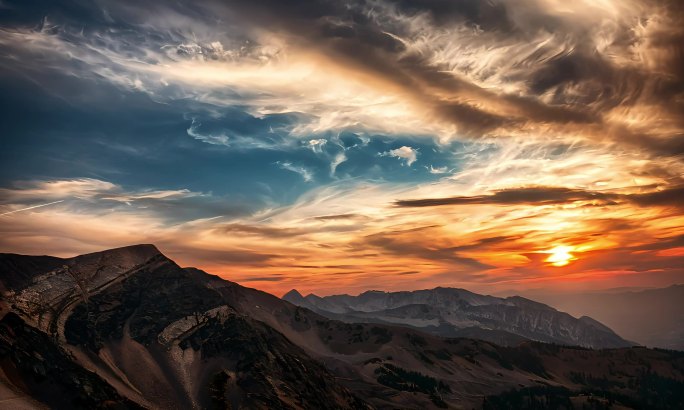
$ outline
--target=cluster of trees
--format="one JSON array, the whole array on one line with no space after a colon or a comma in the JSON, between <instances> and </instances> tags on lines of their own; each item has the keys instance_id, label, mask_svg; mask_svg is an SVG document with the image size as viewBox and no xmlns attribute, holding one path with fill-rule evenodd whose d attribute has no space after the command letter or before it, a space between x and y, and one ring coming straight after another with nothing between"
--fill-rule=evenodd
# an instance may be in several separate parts
<instances>
[{"instance_id":1,"label":"cluster of trees","mask_svg":"<svg viewBox=\"0 0 684 410\"><path fill-rule=\"evenodd\" d=\"M505 392L498 395L485 397L483 401L483 410L513 409L547 410L551 409L558 410L573 410L574 406L570 398L575 394L566 388L557 386L536 386Z\"/></svg>"},{"instance_id":2,"label":"cluster of trees","mask_svg":"<svg viewBox=\"0 0 684 410\"><path fill-rule=\"evenodd\" d=\"M684 382L670 378L661 376L650 369L642 369L636 377L629 380L627 384L629 388L636 390L636 396L639 400L642 408L657 408L664 409L669 408L684 409Z\"/></svg>"},{"instance_id":3,"label":"cluster of trees","mask_svg":"<svg viewBox=\"0 0 684 410\"><path fill-rule=\"evenodd\" d=\"M594 376L590 374L583 372L569 372L569 379L573 382L581 385L590 386L597 389L608 390L612 388L626 388L625 383L618 380L614 380L609 378L605 376Z\"/></svg>"},{"instance_id":4,"label":"cluster of trees","mask_svg":"<svg viewBox=\"0 0 684 410\"><path fill-rule=\"evenodd\" d=\"M484 410L501 409L528 409L532 410L553 409L573 409L578 408L580 403L583 410L601 410L614 408L615 404L638 409L684 409L684 382L679 380L662 376L647 368L642 368L635 377L628 378L626 383L601 376L594 376L590 374L573 372L569 376L572 381L585 387L579 391L574 391L558 386L537 386L508 391L497 395L484 397L483 406ZM573 398L578 400L573 407Z\"/></svg>"},{"instance_id":5,"label":"cluster of trees","mask_svg":"<svg viewBox=\"0 0 684 410\"><path fill-rule=\"evenodd\" d=\"M451 392L450 387L441 381L434 378L415 371L411 371L389 364L384 364L375 370L378 382L395 390L424 393L430 395L430 398L435 405L446 409L447 405L442 398L442 394Z\"/></svg>"}]
</instances>

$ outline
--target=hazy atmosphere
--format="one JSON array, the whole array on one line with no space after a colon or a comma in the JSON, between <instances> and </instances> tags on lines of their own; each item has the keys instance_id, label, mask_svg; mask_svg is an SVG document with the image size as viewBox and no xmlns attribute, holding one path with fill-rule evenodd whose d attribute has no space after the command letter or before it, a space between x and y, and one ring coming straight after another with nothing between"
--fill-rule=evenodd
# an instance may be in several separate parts
<instances>
[{"instance_id":1,"label":"hazy atmosphere","mask_svg":"<svg viewBox=\"0 0 684 410\"><path fill-rule=\"evenodd\" d=\"M280 295L293 288L322 295L362 292L369 289L408 290L448 286L495 294L537 290L599 290L620 287L663 287L684 281L684 14L679 1L652 0L348 1L1 1L0 6L0 102L2 121L0 160L0 249L5 252L70 256L138 243L152 243L182 266L195 266L250 287Z\"/></svg>"}]
</instances>

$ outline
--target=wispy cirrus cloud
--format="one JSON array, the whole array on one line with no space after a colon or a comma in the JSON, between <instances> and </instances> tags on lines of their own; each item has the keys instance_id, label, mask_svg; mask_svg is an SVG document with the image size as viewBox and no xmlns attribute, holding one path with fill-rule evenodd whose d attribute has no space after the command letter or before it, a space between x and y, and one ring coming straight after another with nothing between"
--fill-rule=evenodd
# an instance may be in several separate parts
<instances>
[{"instance_id":1,"label":"wispy cirrus cloud","mask_svg":"<svg viewBox=\"0 0 684 410\"><path fill-rule=\"evenodd\" d=\"M36 205L31 206L23 208L16 209L11 211L7 211L2 213L0 213L0 216L10 215L16 213L44 207L60 203L64 201L65 200L58 200L60 201L55 201L47 203Z\"/></svg>"},{"instance_id":2,"label":"wispy cirrus cloud","mask_svg":"<svg viewBox=\"0 0 684 410\"><path fill-rule=\"evenodd\" d=\"M87 200L107 200L121 202L127 202L146 199L157 199L162 200L182 197L185 198L202 195L185 189L175 190L140 190L136 192L127 192L120 186L109 182L91 178L77 178L73 179L38 181L22 181L15 183L15 188L0 188L0 194L3 203L10 203L14 201L29 201L54 198L71 198Z\"/></svg>"},{"instance_id":3,"label":"wispy cirrus cloud","mask_svg":"<svg viewBox=\"0 0 684 410\"><path fill-rule=\"evenodd\" d=\"M644 284L682 276L677 240L682 236L682 180L684 176L684 76L684 14L676 1L622 0L560 2L555 0L444 1L238 1L61 3L43 7L11 2L0 33L0 63L7 102L10 143L0 163L7 177L0 186L3 248L16 251L68 254L137 242L156 242L173 257L276 291L291 287L326 292L441 285L495 287L540 283L599 282L606 285L629 277ZM580 258L564 268L548 268L544 252L556 245L573 246ZM42 119L20 128L21 112L34 110ZM24 153L26 161L16 161L14 152Z\"/></svg>"},{"instance_id":4,"label":"wispy cirrus cloud","mask_svg":"<svg viewBox=\"0 0 684 410\"><path fill-rule=\"evenodd\" d=\"M504 136L512 131L541 139L545 134L572 135L581 140L625 143L662 153L681 154L681 118L671 109L680 103L660 86L682 84L676 72L656 67L680 65L677 41L683 34L677 23L682 19L673 9L636 1L625 4L578 2L563 14L553 1L452 6L437 13L438 7L376 2L371 6L352 2L346 8L321 2L308 5L313 24L303 25L295 12L272 3L271 12L239 1L230 7L213 3L180 19L178 9L167 8L153 21L165 24L138 26L131 18L131 34L113 33L105 25L95 36L97 44L65 23L44 23L40 30L5 30L1 43L15 53L41 53L51 66L148 93L160 100L191 97L220 106L242 105L255 115L291 112L305 112L309 117L289 130L299 135L330 130L349 129L434 135L440 138ZM225 33L218 40L201 13L210 11L244 29ZM114 7L111 12L128 17L132 10ZM609 80L619 85L608 90L602 86ZM654 39L665 30L668 38L659 42ZM271 24L280 31L278 35L264 28ZM651 117L654 109L660 112L657 124ZM646 89L638 87L643 80L652 85ZM641 115L638 127L630 118ZM646 18L647 24L638 25L638 17ZM554 31L549 31L548 21L554 21ZM217 92L216 87L224 87L228 92ZM79 60L85 70L73 64ZM175 7L186 11L182 2ZM139 33L147 33L141 43ZM14 47L24 44L21 52Z\"/></svg>"},{"instance_id":5,"label":"wispy cirrus cloud","mask_svg":"<svg viewBox=\"0 0 684 410\"><path fill-rule=\"evenodd\" d=\"M285 170L293 172L298 174L302 177L305 182L309 182L313 181L314 177L313 173L308 169L303 166L295 165L288 161L275 163L281 168Z\"/></svg>"}]
</instances>

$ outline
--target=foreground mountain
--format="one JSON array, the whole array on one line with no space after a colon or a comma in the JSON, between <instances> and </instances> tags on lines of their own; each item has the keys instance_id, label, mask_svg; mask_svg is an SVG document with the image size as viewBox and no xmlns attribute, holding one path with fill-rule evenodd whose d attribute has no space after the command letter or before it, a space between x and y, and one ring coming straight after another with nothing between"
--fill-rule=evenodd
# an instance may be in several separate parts
<instances>
[{"instance_id":1,"label":"foreground mountain","mask_svg":"<svg viewBox=\"0 0 684 410\"><path fill-rule=\"evenodd\" d=\"M477 294L461 289L439 287L428 290L392 292L368 291L357 296L341 295L322 297L311 294L304 297L294 289L284 295L283 299L300 306L306 307L329 318L353 323L360 322L395 324L412 327L437 335L448 337L469 337L487 340L500 344L515 345L524 340L530 340L595 348L609 348L630 346L634 344L623 339L607 327L589 317L576 318L540 303L520 297L499 298Z\"/></svg>"},{"instance_id":2,"label":"foreground mountain","mask_svg":"<svg viewBox=\"0 0 684 410\"><path fill-rule=\"evenodd\" d=\"M11 310L0 322L3 329L0 347L4 357L3 370L5 378L17 389L53 406L90 408L95 399L101 408L117 402L153 408L243 407L254 408L302 407L311 408L366 408L363 403L334 381L334 377L320 364L274 329L241 313L235 306L227 303L233 284L214 279L200 271L182 269L161 254L155 247L148 245L120 249L61 260L8 255L3 257L4 310Z\"/></svg>"},{"instance_id":3,"label":"foreground mountain","mask_svg":"<svg viewBox=\"0 0 684 410\"><path fill-rule=\"evenodd\" d=\"M570 313L574 315L588 315L606 324L623 336L645 346L680 350L684 350L684 316L680 313L684 311L684 285L673 285L668 288L640 290L617 290L601 292L561 293L535 293L535 297L556 308Z\"/></svg>"},{"instance_id":4,"label":"foreground mountain","mask_svg":"<svg viewBox=\"0 0 684 410\"><path fill-rule=\"evenodd\" d=\"M610 402L638 408L676 408L684 406L684 354L638 348L595 351L582 348L527 342L512 348L470 339L447 339L402 327L378 324L351 324L329 319L263 292L246 288L195 269L179 267L151 245L140 245L66 259L0 254L2 297L0 304L0 408L139 408L172 409L203 408L294 409L435 408L512 408L511 403L550 408L597 406Z\"/></svg>"}]
</instances>

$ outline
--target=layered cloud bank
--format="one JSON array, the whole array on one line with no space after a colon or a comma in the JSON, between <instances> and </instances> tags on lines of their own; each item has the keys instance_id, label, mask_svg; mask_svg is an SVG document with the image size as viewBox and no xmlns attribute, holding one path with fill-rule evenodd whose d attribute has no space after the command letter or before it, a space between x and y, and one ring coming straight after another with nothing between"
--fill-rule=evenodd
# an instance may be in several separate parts
<instances>
[{"instance_id":1,"label":"layered cloud bank","mask_svg":"<svg viewBox=\"0 0 684 410\"><path fill-rule=\"evenodd\" d=\"M180 262L195 264L255 287L277 292L294 287L329 292L459 285L479 290L525 287L594 287L659 285L684 281L684 15L677 1L584 0L427 1L409 1L203 2L69 2L34 4L3 2L0 34L3 122L8 124L0 176L0 248L6 251L68 255L133 242L154 242ZM559 246L573 258L565 264L550 263Z\"/></svg>"}]
</instances>

